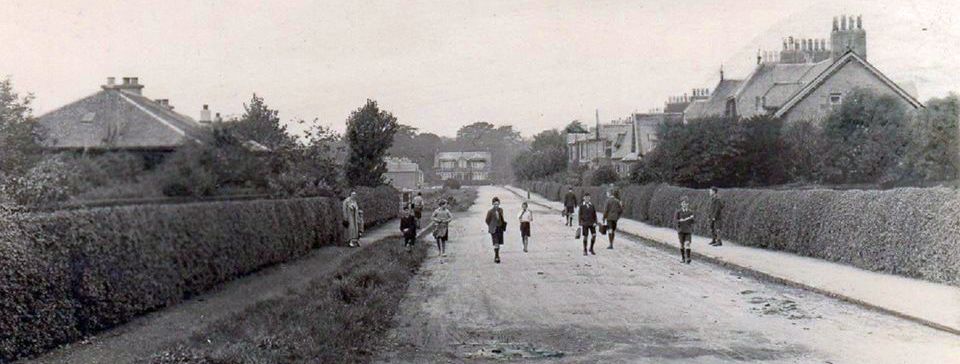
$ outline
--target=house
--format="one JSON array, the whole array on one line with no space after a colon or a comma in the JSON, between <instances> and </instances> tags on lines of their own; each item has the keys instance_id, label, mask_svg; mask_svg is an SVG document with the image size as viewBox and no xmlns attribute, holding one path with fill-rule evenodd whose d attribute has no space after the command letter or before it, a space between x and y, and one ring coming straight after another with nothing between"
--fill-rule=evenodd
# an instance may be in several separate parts
<instances>
[{"instance_id":1,"label":"house","mask_svg":"<svg viewBox=\"0 0 960 364\"><path fill-rule=\"evenodd\" d=\"M629 174L632 164L639 161L638 146L632 118L624 120L615 120L608 124L600 124L585 133L567 133L568 156L570 165L579 165L594 169L602 165L612 165L622 177Z\"/></svg>"},{"instance_id":2,"label":"house","mask_svg":"<svg viewBox=\"0 0 960 364\"><path fill-rule=\"evenodd\" d=\"M46 132L44 146L50 150L88 152L124 151L141 154L148 160L158 160L190 140L202 142L209 137L202 124L185 115L175 112L168 99L152 100L142 95L143 86L136 77L125 77L119 85L113 77L109 77L99 91L40 116L38 122ZM207 106L200 114L210 117Z\"/></svg>"},{"instance_id":3,"label":"house","mask_svg":"<svg viewBox=\"0 0 960 364\"><path fill-rule=\"evenodd\" d=\"M459 152L436 152L434 165L438 176L443 180L454 179L472 184L481 184L489 182L491 177L492 161L492 154L487 151L463 151Z\"/></svg>"},{"instance_id":4,"label":"house","mask_svg":"<svg viewBox=\"0 0 960 364\"><path fill-rule=\"evenodd\" d=\"M397 158L389 157L385 159L387 170L384 176L388 183L399 190L416 190L423 186L424 176L417 163L411 161L405 158Z\"/></svg>"},{"instance_id":5,"label":"house","mask_svg":"<svg viewBox=\"0 0 960 364\"><path fill-rule=\"evenodd\" d=\"M799 120L821 120L842 102L844 97L855 89L866 89L881 95L892 95L907 108L915 109L923 107L913 94L894 82L867 61L866 32L860 17L844 16L834 19L829 44L826 39L797 39L790 37L783 41L783 48L778 52L759 52L756 67L745 79L725 79L721 69L720 80L708 98L690 103L684 111L685 121L714 116L737 118L748 118L760 115L768 115L781 118L787 122Z\"/></svg>"}]
</instances>

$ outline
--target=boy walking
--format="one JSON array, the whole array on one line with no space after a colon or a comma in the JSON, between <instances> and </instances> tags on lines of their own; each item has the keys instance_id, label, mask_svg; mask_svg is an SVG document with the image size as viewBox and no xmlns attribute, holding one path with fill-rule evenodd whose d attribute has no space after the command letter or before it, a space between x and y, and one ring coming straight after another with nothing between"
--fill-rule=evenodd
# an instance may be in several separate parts
<instances>
[{"instance_id":1,"label":"boy walking","mask_svg":"<svg viewBox=\"0 0 960 364\"><path fill-rule=\"evenodd\" d=\"M692 230L695 219L694 213L689 208L689 204L685 195L681 200L680 209L676 211L675 216L677 224L677 229L680 242L681 262L689 264L691 262L690 253L691 251L690 246L692 242Z\"/></svg>"},{"instance_id":2,"label":"boy walking","mask_svg":"<svg viewBox=\"0 0 960 364\"><path fill-rule=\"evenodd\" d=\"M566 218L566 226L572 226L573 218L573 214L578 202L577 198L571 186L564 197L564 214Z\"/></svg>"},{"instance_id":3,"label":"boy walking","mask_svg":"<svg viewBox=\"0 0 960 364\"><path fill-rule=\"evenodd\" d=\"M604 212L604 220L606 221L609 243L608 249L613 249L613 244L615 239L617 227L617 223L623 211L623 207L622 203L619 199L619 192L615 190L611 192L606 204Z\"/></svg>"},{"instance_id":4,"label":"boy walking","mask_svg":"<svg viewBox=\"0 0 960 364\"><path fill-rule=\"evenodd\" d=\"M721 198L716 187L711 187L710 191L711 203L710 225L712 238L710 245L713 246L722 246L722 240L720 236L721 232L722 222L721 218L724 205L724 203Z\"/></svg>"},{"instance_id":5,"label":"boy walking","mask_svg":"<svg viewBox=\"0 0 960 364\"><path fill-rule=\"evenodd\" d=\"M520 227L521 235L523 246L523 250L525 253L528 252L528 246L529 238L531 234L531 225L533 217L532 211L528 207L528 203L523 201L522 206L522 210L519 215Z\"/></svg>"},{"instance_id":6,"label":"boy walking","mask_svg":"<svg viewBox=\"0 0 960 364\"><path fill-rule=\"evenodd\" d=\"M446 200L441 199L439 202L439 207L432 213L431 217L435 225L434 236L438 249L438 254L441 256L446 256L445 249L445 244L448 240L449 232L449 224L452 220L452 215L447 206Z\"/></svg>"},{"instance_id":7,"label":"boy walking","mask_svg":"<svg viewBox=\"0 0 960 364\"><path fill-rule=\"evenodd\" d=\"M494 197L492 200L493 207L489 210L486 216L485 221L488 227L488 231L491 235L495 255L494 262L498 264L500 263L500 257L499 255L500 247L503 243L503 237L506 226L506 222L503 216L503 211L500 207L500 201L498 197Z\"/></svg>"},{"instance_id":8,"label":"boy walking","mask_svg":"<svg viewBox=\"0 0 960 364\"><path fill-rule=\"evenodd\" d=\"M588 256L588 236L590 236L589 253L595 255L594 248L596 237L597 212L594 206L590 201L590 196L587 192L583 197L583 202L579 208L578 220L582 230L583 246L583 255Z\"/></svg>"},{"instance_id":9,"label":"boy walking","mask_svg":"<svg viewBox=\"0 0 960 364\"><path fill-rule=\"evenodd\" d=\"M412 199L413 209L413 213L419 224L421 218L424 205L424 201L422 195L422 193L418 191L416 196Z\"/></svg>"},{"instance_id":10,"label":"boy walking","mask_svg":"<svg viewBox=\"0 0 960 364\"><path fill-rule=\"evenodd\" d=\"M416 217L411 213L409 205L404 205L400 222L400 229L404 238L404 246L408 252L410 252L416 240L418 227Z\"/></svg>"}]
</instances>

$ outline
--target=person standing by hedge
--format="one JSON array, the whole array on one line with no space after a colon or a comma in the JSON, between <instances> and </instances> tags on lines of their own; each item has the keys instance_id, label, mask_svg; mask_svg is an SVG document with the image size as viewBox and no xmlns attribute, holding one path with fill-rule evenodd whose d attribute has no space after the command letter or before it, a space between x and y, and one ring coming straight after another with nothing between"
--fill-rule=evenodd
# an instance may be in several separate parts
<instances>
[{"instance_id":1,"label":"person standing by hedge","mask_svg":"<svg viewBox=\"0 0 960 364\"><path fill-rule=\"evenodd\" d=\"M613 190L607 200L604 212L604 217L607 227L607 232L609 241L609 245L607 249L613 249L613 244L615 239L617 228L617 223L623 211L623 205L619 198L619 193L617 190Z\"/></svg>"},{"instance_id":2,"label":"person standing by hedge","mask_svg":"<svg viewBox=\"0 0 960 364\"><path fill-rule=\"evenodd\" d=\"M494 197L492 200L493 207L489 210L486 216L485 221L488 226L488 231L491 235L495 254L494 262L498 264L500 263L500 254L499 256L500 247L503 243L504 232L507 224L503 216L503 211L500 207L500 201L498 197Z\"/></svg>"},{"instance_id":3,"label":"person standing by hedge","mask_svg":"<svg viewBox=\"0 0 960 364\"><path fill-rule=\"evenodd\" d=\"M590 236L589 253L595 255L594 246L596 239L596 233L597 213L596 209L590 200L590 193L584 194L582 203L579 208L578 219L582 231L583 247L583 252L584 256L588 255L588 236Z\"/></svg>"},{"instance_id":4,"label":"person standing by hedge","mask_svg":"<svg viewBox=\"0 0 960 364\"><path fill-rule=\"evenodd\" d=\"M413 211L415 217L418 222L421 220L423 207L424 207L424 201L422 195L422 193L418 191L416 196L412 199Z\"/></svg>"},{"instance_id":5,"label":"person standing by hedge","mask_svg":"<svg viewBox=\"0 0 960 364\"><path fill-rule=\"evenodd\" d=\"M532 211L528 209L528 203L523 201L522 206L522 210L519 215L520 229L523 247L523 252L528 252L528 246L529 238L531 235L531 225L533 218Z\"/></svg>"},{"instance_id":6,"label":"person standing by hedge","mask_svg":"<svg viewBox=\"0 0 960 364\"><path fill-rule=\"evenodd\" d=\"M712 246L722 246L722 240L720 236L722 225L721 215L722 217L722 211L724 207L724 203L720 196L716 187L711 187L709 192L711 199L710 198L711 203L710 226L711 230L712 240L710 244Z\"/></svg>"},{"instance_id":7,"label":"person standing by hedge","mask_svg":"<svg viewBox=\"0 0 960 364\"><path fill-rule=\"evenodd\" d=\"M358 247L363 228L362 223L362 213L356 200L356 193L354 190L343 202L342 206L343 218L343 225L346 230L346 236L349 247Z\"/></svg>"},{"instance_id":8,"label":"person standing by hedge","mask_svg":"<svg viewBox=\"0 0 960 364\"><path fill-rule=\"evenodd\" d=\"M680 240L681 262L689 264L691 261L690 255L691 251L690 246L692 242L692 232L693 224L695 220L695 216L694 212L690 210L688 201L686 196L681 198L680 209L676 211L675 216L679 240Z\"/></svg>"},{"instance_id":9,"label":"person standing by hedge","mask_svg":"<svg viewBox=\"0 0 960 364\"><path fill-rule=\"evenodd\" d=\"M578 204L577 196L570 187L564 197L564 204L565 208L564 212L566 219L566 225L572 227L574 210Z\"/></svg>"},{"instance_id":10,"label":"person standing by hedge","mask_svg":"<svg viewBox=\"0 0 960 364\"><path fill-rule=\"evenodd\" d=\"M404 238L404 246L408 252L410 252L416 240L417 236L418 223L416 218L412 213L410 205L404 205L401 215L400 224L400 229Z\"/></svg>"},{"instance_id":11,"label":"person standing by hedge","mask_svg":"<svg viewBox=\"0 0 960 364\"><path fill-rule=\"evenodd\" d=\"M441 199L438 207L432 214L431 218L435 225L435 228L433 234L436 241L440 257L441 256L446 256L445 251L445 244L448 240L449 229L449 224L452 220L452 215L447 206L447 200Z\"/></svg>"}]
</instances>

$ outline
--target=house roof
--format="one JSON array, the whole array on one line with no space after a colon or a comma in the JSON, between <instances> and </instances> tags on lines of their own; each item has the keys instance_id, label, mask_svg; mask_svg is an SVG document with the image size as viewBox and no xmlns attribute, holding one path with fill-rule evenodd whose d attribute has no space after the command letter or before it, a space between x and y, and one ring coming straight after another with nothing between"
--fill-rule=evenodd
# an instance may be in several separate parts
<instances>
[{"instance_id":1,"label":"house roof","mask_svg":"<svg viewBox=\"0 0 960 364\"><path fill-rule=\"evenodd\" d=\"M385 158L388 173L413 172L419 172L419 165L405 158Z\"/></svg>"},{"instance_id":2,"label":"house roof","mask_svg":"<svg viewBox=\"0 0 960 364\"><path fill-rule=\"evenodd\" d=\"M437 159L449 160L453 159L458 160L462 158L469 160L490 160L491 157L491 153L486 151L471 151L467 152L437 152Z\"/></svg>"},{"instance_id":3,"label":"house roof","mask_svg":"<svg viewBox=\"0 0 960 364\"><path fill-rule=\"evenodd\" d=\"M915 108L923 108L922 103L909 93L887 77L864 59L852 51L849 51L835 62L808 82L797 92L787 100L784 104L773 116L781 117L820 86L826 80L850 62L857 62L861 64L891 89Z\"/></svg>"},{"instance_id":4,"label":"house roof","mask_svg":"<svg viewBox=\"0 0 960 364\"><path fill-rule=\"evenodd\" d=\"M760 114L755 106L757 99L761 101L764 111L769 108L776 110L781 106L804 85L828 68L832 62L828 59L817 63L764 63L759 65L741 84L737 89L734 95L738 103L737 112L739 116L747 118Z\"/></svg>"},{"instance_id":5,"label":"house roof","mask_svg":"<svg viewBox=\"0 0 960 364\"><path fill-rule=\"evenodd\" d=\"M181 145L188 140L202 140L207 136L198 122L134 92L118 89L104 89L39 117L39 124L47 130L46 146L53 148L134 149L173 148Z\"/></svg>"},{"instance_id":6,"label":"house roof","mask_svg":"<svg viewBox=\"0 0 960 364\"><path fill-rule=\"evenodd\" d=\"M743 81L732 79L721 79L707 100L698 100L690 103L684 111L684 117L689 120L718 115L723 115L726 107L726 102L729 97L733 96Z\"/></svg>"}]
</instances>

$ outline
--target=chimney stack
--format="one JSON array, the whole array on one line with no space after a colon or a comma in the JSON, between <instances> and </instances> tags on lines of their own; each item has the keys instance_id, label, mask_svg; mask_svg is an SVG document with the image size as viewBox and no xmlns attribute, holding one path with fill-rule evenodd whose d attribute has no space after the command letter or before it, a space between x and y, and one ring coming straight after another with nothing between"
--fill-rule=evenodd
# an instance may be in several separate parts
<instances>
[{"instance_id":1,"label":"chimney stack","mask_svg":"<svg viewBox=\"0 0 960 364\"><path fill-rule=\"evenodd\" d=\"M204 104L200 113L200 122L203 123L207 124L211 122L211 114L209 108L207 104Z\"/></svg>"},{"instance_id":2,"label":"chimney stack","mask_svg":"<svg viewBox=\"0 0 960 364\"><path fill-rule=\"evenodd\" d=\"M108 77L106 85L101 86L104 90L113 89L126 91L137 95L141 95L144 87L141 83L140 85L137 77L122 77L122 84L116 84L116 77Z\"/></svg>"},{"instance_id":3,"label":"chimney stack","mask_svg":"<svg viewBox=\"0 0 960 364\"><path fill-rule=\"evenodd\" d=\"M107 86L115 86L116 82L116 78L114 77L107 77Z\"/></svg>"},{"instance_id":4,"label":"chimney stack","mask_svg":"<svg viewBox=\"0 0 960 364\"><path fill-rule=\"evenodd\" d=\"M215 118L214 121L219 123L220 122L224 121L223 120L220 113L219 112L215 114Z\"/></svg>"}]
</instances>

